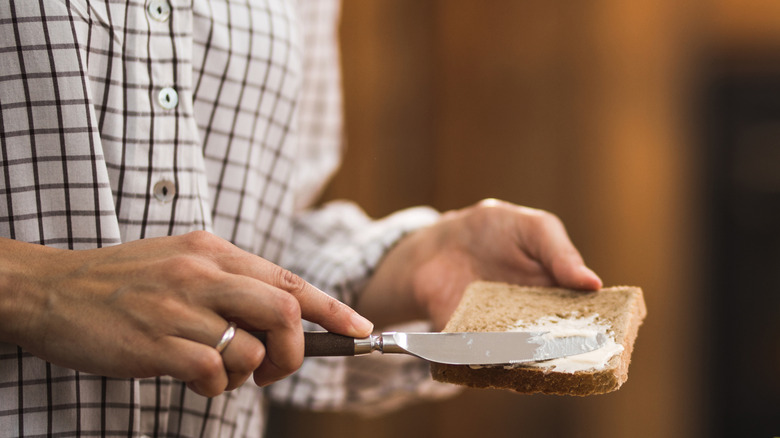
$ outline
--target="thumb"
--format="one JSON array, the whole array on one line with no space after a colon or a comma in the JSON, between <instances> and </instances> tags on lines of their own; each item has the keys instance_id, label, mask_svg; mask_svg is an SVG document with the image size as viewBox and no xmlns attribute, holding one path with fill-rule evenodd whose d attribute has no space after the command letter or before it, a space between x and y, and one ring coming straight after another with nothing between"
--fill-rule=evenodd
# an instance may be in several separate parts
<instances>
[{"instance_id":1,"label":"thumb","mask_svg":"<svg viewBox=\"0 0 780 438\"><path fill-rule=\"evenodd\" d=\"M568 288L584 290L598 290L603 286L603 282L597 274L585 265L579 253L575 251L574 253L564 254L559 254L553 258L551 269L555 282L560 286Z\"/></svg>"},{"instance_id":2,"label":"thumb","mask_svg":"<svg viewBox=\"0 0 780 438\"><path fill-rule=\"evenodd\" d=\"M529 249L551 274L553 278L554 283L562 287L586 290L596 290L601 288L603 284L599 276L585 265L579 252L570 239L563 223L556 215L540 210L524 209L525 214L520 216L523 221L518 228L524 232Z\"/></svg>"}]
</instances>

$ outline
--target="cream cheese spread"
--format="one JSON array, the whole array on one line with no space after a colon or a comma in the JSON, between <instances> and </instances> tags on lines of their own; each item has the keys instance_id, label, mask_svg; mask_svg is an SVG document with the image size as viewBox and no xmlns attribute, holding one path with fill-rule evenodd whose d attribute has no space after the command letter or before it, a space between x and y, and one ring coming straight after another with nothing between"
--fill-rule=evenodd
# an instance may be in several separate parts
<instances>
[{"instance_id":1,"label":"cream cheese spread","mask_svg":"<svg viewBox=\"0 0 780 438\"><path fill-rule=\"evenodd\" d=\"M507 331L521 331L540 332L539 339L540 349L548 348L553 352L556 339L574 336L596 337L600 334L606 335L606 341L603 346L590 352L545 361L526 363L506 368L514 368L520 366L542 368L557 372L572 373L579 371L588 371L604 369L612 357L624 350L623 346L615 342L614 333L608 325L597 321L598 315L594 314L583 318L578 312L574 312L565 317L555 316L544 317L532 322L519 321Z\"/></svg>"}]
</instances>

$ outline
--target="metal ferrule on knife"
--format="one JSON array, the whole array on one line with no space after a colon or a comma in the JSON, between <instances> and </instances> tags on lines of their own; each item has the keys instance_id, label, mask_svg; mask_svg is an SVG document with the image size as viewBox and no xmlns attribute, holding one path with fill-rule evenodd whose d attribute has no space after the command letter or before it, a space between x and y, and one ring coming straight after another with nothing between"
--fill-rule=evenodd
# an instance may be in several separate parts
<instances>
[{"instance_id":1,"label":"metal ferrule on knife","mask_svg":"<svg viewBox=\"0 0 780 438\"><path fill-rule=\"evenodd\" d=\"M390 332L377 335L371 335L366 338L355 338L354 343L354 355L360 355L369 354L375 351L378 351L382 353L404 353L407 351L397 345L393 336L394 332Z\"/></svg>"}]
</instances>

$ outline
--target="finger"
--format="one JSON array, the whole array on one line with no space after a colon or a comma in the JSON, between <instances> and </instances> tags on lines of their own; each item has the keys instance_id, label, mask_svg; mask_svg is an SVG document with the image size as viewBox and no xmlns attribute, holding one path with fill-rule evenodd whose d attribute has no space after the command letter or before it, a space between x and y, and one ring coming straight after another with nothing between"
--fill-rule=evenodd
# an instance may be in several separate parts
<instances>
[{"instance_id":1,"label":"finger","mask_svg":"<svg viewBox=\"0 0 780 438\"><path fill-rule=\"evenodd\" d=\"M243 251L223 240L213 238L213 236L199 234L192 236L202 238L208 242L209 254L219 254L211 260L217 263L223 271L231 273L250 277L290 293L299 301L302 316L308 320L319 324L328 330L345 335L357 337L364 337L369 335L373 329L373 324L361 316L348 306L329 296L291 272L256 255Z\"/></svg>"},{"instance_id":2,"label":"finger","mask_svg":"<svg viewBox=\"0 0 780 438\"><path fill-rule=\"evenodd\" d=\"M161 344L161 348L154 353L155 360L160 368L154 375L169 375L176 379L186 382L188 387L200 395L211 397L221 394L228 385L228 377L220 355L213 347L187 339L173 336L168 336Z\"/></svg>"},{"instance_id":3,"label":"finger","mask_svg":"<svg viewBox=\"0 0 780 438\"><path fill-rule=\"evenodd\" d=\"M198 330L197 339L213 347L218 343L228 324L225 320L235 321L242 329L237 329L232 341L223 351L224 366L229 376L227 388L232 389L239 385L254 372L258 384L268 384L285 377L299 368L303 359L303 336L300 305L291 294L265 283L243 276L229 275L223 283L226 291L222 294L212 294L210 307L217 313L210 318L202 318L204 328ZM243 330L261 330L267 333L265 345ZM219 321L215 326L214 317ZM210 333L204 336L204 332Z\"/></svg>"},{"instance_id":4,"label":"finger","mask_svg":"<svg viewBox=\"0 0 780 438\"><path fill-rule=\"evenodd\" d=\"M204 318L204 323L199 330L190 331L190 339L174 336L158 356L168 357L175 348L180 361L166 361L165 366L168 371L163 372L186 382L191 389L199 394L211 397L236 388L245 382L253 373L261 377L259 384L266 385L285 377L300 367L303 355L302 333L291 335L280 329L268 330L268 347L244 330L237 328L232 339L220 354L215 347L222 337L228 323L215 314L213 318ZM186 366L178 366L185 363L191 363ZM221 323L213 324L218 319ZM210 335L203 334L210 331Z\"/></svg>"},{"instance_id":5,"label":"finger","mask_svg":"<svg viewBox=\"0 0 780 438\"><path fill-rule=\"evenodd\" d=\"M580 254L571 241L562 222L556 216L546 212L538 210L525 209L526 213L522 218L518 228L524 235L523 241L527 242L529 251L552 275L555 284L565 287L588 290L595 290L602 287L602 281L593 271L586 267Z\"/></svg>"},{"instance_id":6,"label":"finger","mask_svg":"<svg viewBox=\"0 0 780 438\"><path fill-rule=\"evenodd\" d=\"M305 287L298 289L293 289L289 292L297 299L300 304L302 316L306 319L319 324L329 331L360 338L369 336L373 330L373 324L350 307L307 283Z\"/></svg>"},{"instance_id":7,"label":"finger","mask_svg":"<svg viewBox=\"0 0 780 438\"><path fill-rule=\"evenodd\" d=\"M562 286L575 289L588 290L599 290L602 286L602 282L599 276L589 268L582 263L581 257L577 258L562 255L554 259L552 269L555 277L556 283Z\"/></svg>"},{"instance_id":8,"label":"finger","mask_svg":"<svg viewBox=\"0 0 780 438\"><path fill-rule=\"evenodd\" d=\"M235 389L247 380L260 365L265 357L265 347L261 342L242 329L236 328L233 336L221 353L222 366L227 376L227 384L221 388L221 391ZM179 337L206 346L210 350L217 351L216 346L227 331L229 324L224 318L210 310L199 308L184 308L179 310L177 332ZM263 305L259 308L264 310L267 315L275 315L275 312L269 310L270 305ZM212 385L201 383L199 386L202 390L213 390ZM266 326L270 327L275 323L270 321ZM281 295L284 292L275 292ZM295 318L299 319L296 313ZM209 356L213 352L209 351Z\"/></svg>"},{"instance_id":9,"label":"finger","mask_svg":"<svg viewBox=\"0 0 780 438\"><path fill-rule=\"evenodd\" d=\"M274 307L278 316L278 321L266 330L266 336L264 341L265 353L264 359L254 373L254 378L257 385L264 386L287 376L299 368L303 362L304 346L300 305L290 294L280 291L272 296L275 301Z\"/></svg>"},{"instance_id":10,"label":"finger","mask_svg":"<svg viewBox=\"0 0 780 438\"><path fill-rule=\"evenodd\" d=\"M254 371L260 367L266 355L266 350L264 344L241 328L237 329L233 339L222 352L222 359L227 375L228 381L225 390L232 390L238 387L242 384L252 375Z\"/></svg>"},{"instance_id":11,"label":"finger","mask_svg":"<svg viewBox=\"0 0 780 438\"><path fill-rule=\"evenodd\" d=\"M271 285L292 295L299 303L302 317L312 322L319 324L330 331L349 336L358 337L366 337L373 331L373 324L348 306L323 292L290 271L261 258L247 253L247 258L238 263L223 267L230 272L248 276Z\"/></svg>"},{"instance_id":12,"label":"finger","mask_svg":"<svg viewBox=\"0 0 780 438\"><path fill-rule=\"evenodd\" d=\"M302 365L304 348L302 326L299 326L299 331L293 336L286 332L274 331L266 331L265 344L266 353L265 358L261 364L254 372L254 380L257 385L262 387L286 377L296 370Z\"/></svg>"},{"instance_id":13,"label":"finger","mask_svg":"<svg viewBox=\"0 0 780 438\"><path fill-rule=\"evenodd\" d=\"M252 367L248 366L259 358L254 354L261 354L257 350L249 351L237 351L245 345L256 350L259 341L240 329L236 334L239 339L239 345L230 344L224 351L227 368L236 372L235 380L240 380L242 374L248 370L255 371L255 381L262 386L287 376L299 368L303 359L303 335L300 304L290 293L249 277L233 276L232 280L239 286L230 287L233 293L215 298L213 304L215 311L228 320L234 321L244 329L263 331L267 333L259 366ZM242 358L235 353L250 355ZM227 323L223 323L222 331ZM214 344L219 341L215 337Z\"/></svg>"}]
</instances>

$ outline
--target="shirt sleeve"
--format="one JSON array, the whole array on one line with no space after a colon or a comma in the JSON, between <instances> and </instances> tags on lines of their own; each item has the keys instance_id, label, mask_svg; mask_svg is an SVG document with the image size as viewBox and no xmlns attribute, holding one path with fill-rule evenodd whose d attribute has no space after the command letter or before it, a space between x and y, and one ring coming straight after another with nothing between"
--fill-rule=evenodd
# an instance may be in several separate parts
<instances>
[{"instance_id":1,"label":"shirt sleeve","mask_svg":"<svg viewBox=\"0 0 780 438\"><path fill-rule=\"evenodd\" d=\"M426 207L416 207L401 211L380 220L371 220L355 204L338 201L330 203L319 209L301 214L296 223L294 242L283 261L283 265L297 273L312 283L348 304L352 304L387 251L408 232L430 225L438 219L438 212ZM364 357L348 358L308 358L294 375L273 385L270 389L271 399L295 406L315 410L332 410L351 411L369 415L382 413L399 407L413 400L446 397L457 391L456 387L431 381L428 362L409 356L372 354ZM396 327L389 330L425 331L431 329L426 321L414 321L403 327ZM307 322L304 328L308 330L322 329Z\"/></svg>"},{"instance_id":2,"label":"shirt sleeve","mask_svg":"<svg viewBox=\"0 0 780 438\"><path fill-rule=\"evenodd\" d=\"M299 110L299 140L295 176L297 214L294 221L293 238L280 264L351 306L386 252L407 233L432 224L439 218L438 212L428 207L416 207L401 211L380 220L372 220L355 204L344 201L335 201L316 209L305 208L319 195L322 188L338 166L343 145L341 80L338 47L339 0L299 0L296 5L304 43L304 72ZM308 358L295 374L271 386L268 391L275 402L308 409L352 411L367 414L378 414L422 398L447 396L457 391L456 387L431 381L428 363L410 356L374 354L355 358ZM416 322L402 329L429 330L427 322ZM319 329L311 324L304 324L306 330Z\"/></svg>"}]
</instances>

